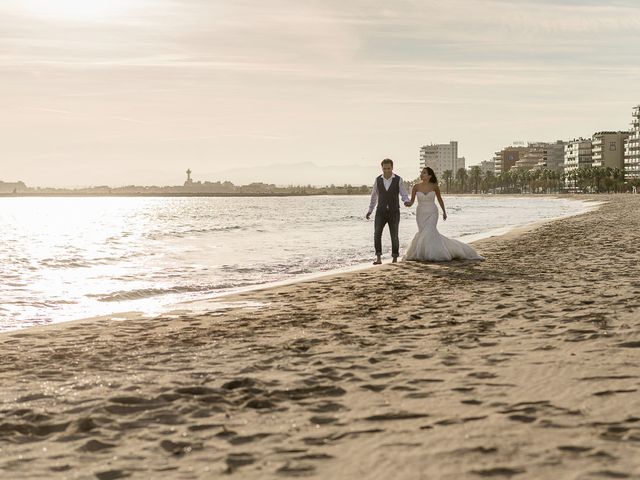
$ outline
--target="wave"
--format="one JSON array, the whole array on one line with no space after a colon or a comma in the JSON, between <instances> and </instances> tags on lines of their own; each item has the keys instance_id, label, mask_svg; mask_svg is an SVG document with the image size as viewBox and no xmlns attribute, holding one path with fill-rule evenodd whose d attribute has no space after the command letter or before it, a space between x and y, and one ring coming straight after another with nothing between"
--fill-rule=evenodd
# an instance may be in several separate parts
<instances>
[{"instance_id":1,"label":"wave","mask_svg":"<svg viewBox=\"0 0 640 480\"><path fill-rule=\"evenodd\" d=\"M132 252L127 254L89 258L85 258L81 256L50 258L43 259L38 262L39 266L55 269L60 268L87 268L95 266L108 265L130 259L147 255L150 253L145 252Z\"/></svg>"},{"instance_id":2,"label":"wave","mask_svg":"<svg viewBox=\"0 0 640 480\"><path fill-rule=\"evenodd\" d=\"M156 231L145 234L145 237L152 240L156 240L164 238L182 238L194 235L212 233L220 233L246 229L250 227L250 225L231 225L229 226L221 227L199 228L193 228L181 230L165 231Z\"/></svg>"},{"instance_id":3,"label":"wave","mask_svg":"<svg viewBox=\"0 0 640 480\"><path fill-rule=\"evenodd\" d=\"M87 268L98 263L93 263L86 260L81 257L73 257L71 258L49 258L41 260L39 263L41 266L51 268Z\"/></svg>"},{"instance_id":4,"label":"wave","mask_svg":"<svg viewBox=\"0 0 640 480\"><path fill-rule=\"evenodd\" d=\"M39 301L28 298L23 298L25 299L10 301L3 300L3 304L6 306L17 307L49 308L53 308L57 306L64 305L69 305L78 304L77 301L70 300L56 299L51 299L44 301ZM4 308L0 308L0 310L9 310Z\"/></svg>"},{"instance_id":5,"label":"wave","mask_svg":"<svg viewBox=\"0 0 640 480\"><path fill-rule=\"evenodd\" d=\"M146 298L172 294L191 293L211 293L228 289L257 284L262 282L239 282L237 283L225 283L213 285L189 285L164 288L145 288L139 289L118 291L107 294L88 294L87 297L94 298L98 301L103 302L114 302L138 300Z\"/></svg>"}]
</instances>

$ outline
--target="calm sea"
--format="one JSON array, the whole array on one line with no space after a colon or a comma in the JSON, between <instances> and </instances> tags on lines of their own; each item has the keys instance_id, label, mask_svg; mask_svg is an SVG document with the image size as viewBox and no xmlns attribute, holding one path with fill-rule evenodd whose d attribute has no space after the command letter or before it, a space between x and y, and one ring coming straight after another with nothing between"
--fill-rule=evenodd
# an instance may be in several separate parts
<instances>
[{"instance_id":1,"label":"calm sea","mask_svg":"<svg viewBox=\"0 0 640 480\"><path fill-rule=\"evenodd\" d=\"M156 313L175 307L177 303L210 298L220 294L280 281L300 279L312 274L361 265L371 261L373 222L364 219L368 203L368 196L251 198L63 198L0 198L0 331L131 310ZM446 196L449 220L438 223L442 234L468 241L539 220L578 213L586 208L584 203L567 199L511 197L464 197ZM403 208L400 229L401 246L404 250L416 231L415 206L410 209ZM388 259L390 242L386 230L383 241Z\"/></svg>"}]
</instances>

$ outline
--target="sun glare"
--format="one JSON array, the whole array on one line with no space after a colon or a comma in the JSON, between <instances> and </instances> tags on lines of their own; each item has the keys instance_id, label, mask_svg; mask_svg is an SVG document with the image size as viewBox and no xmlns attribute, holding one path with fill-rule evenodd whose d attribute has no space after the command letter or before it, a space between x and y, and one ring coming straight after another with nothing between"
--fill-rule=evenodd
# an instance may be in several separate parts
<instances>
[{"instance_id":1,"label":"sun glare","mask_svg":"<svg viewBox=\"0 0 640 480\"><path fill-rule=\"evenodd\" d=\"M20 5L34 15L49 18L73 20L100 20L112 17L124 11L132 0L21 0Z\"/></svg>"}]
</instances>

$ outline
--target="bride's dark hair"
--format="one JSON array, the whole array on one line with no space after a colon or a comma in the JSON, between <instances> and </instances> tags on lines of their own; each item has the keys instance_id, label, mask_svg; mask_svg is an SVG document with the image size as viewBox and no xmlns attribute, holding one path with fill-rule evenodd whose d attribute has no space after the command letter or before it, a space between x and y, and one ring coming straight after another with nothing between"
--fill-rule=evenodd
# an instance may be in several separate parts
<instances>
[{"instance_id":1,"label":"bride's dark hair","mask_svg":"<svg viewBox=\"0 0 640 480\"><path fill-rule=\"evenodd\" d=\"M435 173L431 167L426 167L423 169L423 173L430 175L429 183L432 183L437 184L438 182L437 178L435 174Z\"/></svg>"}]
</instances>

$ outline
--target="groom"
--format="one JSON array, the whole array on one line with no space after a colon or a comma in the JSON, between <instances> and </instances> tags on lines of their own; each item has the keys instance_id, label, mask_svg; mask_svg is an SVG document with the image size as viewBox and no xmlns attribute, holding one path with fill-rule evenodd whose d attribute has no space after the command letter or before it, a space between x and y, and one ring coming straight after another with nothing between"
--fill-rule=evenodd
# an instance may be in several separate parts
<instances>
[{"instance_id":1,"label":"groom","mask_svg":"<svg viewBox=\"0 0 640 480\"><path fill-rule=\"evenodd\" d=\"M375 266L381 264L382 246L382 233L385 225L388 224L392 243L392 251L393 263L396 263L399 255L399 241L398 232L400 217L400 208L398 196L399 194L406 206L409 200L404 184L401 178L393 173L393 160L386 158L381 163L383 173L376 178L372 191L369 209L366 215L367 221L377 204L374 227L374 243L376 259L373 263Z\"/></svg>"}]
</instances>

